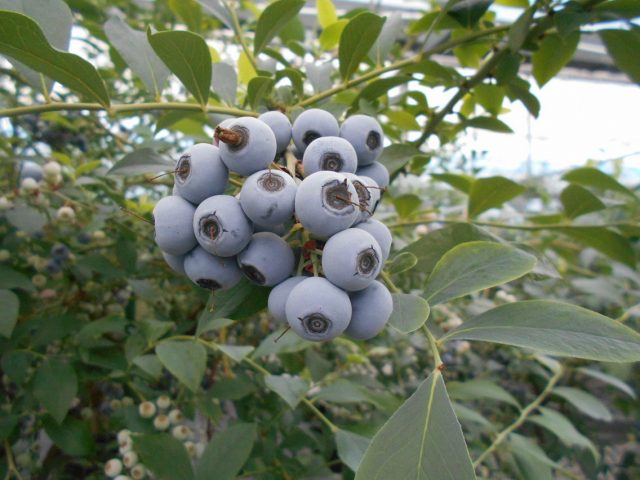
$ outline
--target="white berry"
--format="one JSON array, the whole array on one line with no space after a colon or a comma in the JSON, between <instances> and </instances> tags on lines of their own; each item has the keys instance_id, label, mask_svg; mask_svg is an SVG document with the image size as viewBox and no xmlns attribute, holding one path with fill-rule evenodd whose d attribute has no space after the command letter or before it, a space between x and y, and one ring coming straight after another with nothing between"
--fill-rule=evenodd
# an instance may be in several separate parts
<instances>
[{"instance_id":1,"label":"white berry","mask_svg":"<svg viewBox=\"0 0 640 480\"><path fill-rule=\"evenodd\" d=\"M133 451L130 451L125 454L124 454L122 458L122 462L127 468L131 468L138 463L138 457L137 453Z\"/></svg>"},{"instance_id":2,"label":"white berry","mask_svg":"<svg viewBox=\"0 0 640 480\"><path fill-rule=\"evenodd\" d=\"M143 401L139 406L139 413L141 417L146 418L150 418L154 416L156 412L156 408L155 404L149 401Z\"/></svg>"},{"instance_id":3,"label":"white berry","mask_svg":"<svg viewBox=\"0 0 640 480\"><path fill-rule=\"evenodd\" d=\"M67 206L63 206L58 209L57 214L57 218L60 220L69 221L74 219L75 217L75 212L71 207Z\"/></svg>"},{"instance_id":4,"label":"white berry","mask_svg":"<svg viewBox=\"0 0 640 480\"><path fill-rule=\"evenodd\" d=\"M157 398L156 403L159 408L164 410L165 409L169 408L171 404L171 400L170 399L167 395L162 395Z\"/></svg>"},{"instance_id":5,"label":"white berry","mask_svg":"<svg viewBox=\"0 0 640 480\"><path fill-rule=\"evenodd\" d=\"M123 466L122 462L118 458L113 458L106 463L104 469L105 474L109 477L113 478L118 476L122 472Z\"/></svg>"},{"instance_id":6,"label":"white berry","mask_svg":"<svg viewBox=\"0 0 640 480\"><path fill-rule=\"evenodd\" d=\"M170 421L168 417L163 414L159 414L161 415L156 416L154 420L154 427L158 430L162 431L167 429L170 425Z\"/></svg>"}]
</instances>

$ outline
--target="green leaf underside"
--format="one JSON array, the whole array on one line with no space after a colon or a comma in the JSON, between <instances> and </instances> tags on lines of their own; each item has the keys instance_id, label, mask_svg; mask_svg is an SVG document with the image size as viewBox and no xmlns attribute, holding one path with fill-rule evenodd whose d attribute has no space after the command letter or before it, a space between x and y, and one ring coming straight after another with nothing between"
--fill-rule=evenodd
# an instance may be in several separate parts
<instances>
[{"instance_id":1,"label":"green leaf underside","mask_svg":"<svg viewBox=\"0 0 640 480\"><path fill-rule=\"evenodd\" d=\"M607 421L611 421L613 417L605 404L600 400L594 396L582 390L575 388L562 386L554 388L553 392L554 394L563 398L581 412L588 416L597 420Z\"/></svg>"},{"instance_id":2,"label":"green leaf underside","mask_svg":"<svg viewBox=\"0 0 640 480\"><path fill-rule=\"evenodd\" d=\"M615 362L630 362L640 360L640 334L623 325L595 312L569 304L543 300L531 300L503 305L488 311L470 320L442 337L440 341L459 340L478 340L506 344L524 348L529 348L546 354Z\"/></svg>"},{"instance_id":3,"label":"green leaf underside","mask_svg":"<svg viewBox=\"0 0 640 480\"><path fill-rule=\"evenodd\" d=\"M254 54L258 55L277 34L281 30L295 17L304 5L304 0L278 0L268 5L258 19L254 41Z\"/></svg>"},{"instance_id":4,"label":"green leaf underside","mask_svg":"<svg viewBox=\"0 0 640 480\"><path fill-rule=\"evenodd\" d=\"M392 293L393 305L393 311L389 320L390 325L401 332L405 333L409 333L418 329L425 323L429 316L430 310L429 304L422 298L416 295L400 293Z\"/></svg>"},{"instance_id":5,"label":"green leaf underside","mask_svg":"<svg viewBox=\"0 0 640 480\"><path fill-rule=\"evenodd\" d=\"M280 396L291 408L295 408L307 392L309 388L309 384L306 381L299 377L280 375L270 375L265 377L265 385L271 390Z\"/></svg>"},{"instance_id":6,"label":"green leaf underside","mask_svg":"<svg viewBox=\"0 0 640 480\"><path fill-rule=\"evenodd\" d=\"M112 167L108 172L109 175L136 175L161 172L174 169L174 163L159 154L151 148L146 147L127 154Z\"/></svg>"},{"instance_id":7,"label":"green leaf underside","mask_svg":"<svg viewBox=\"0 0 640 480\"><path fill-rule=\"evenodd\" d=\"M469 194L468 207L468 217L474 217L487 210L498 207L507 201L523 193L526 188L502 176L494 176L496 177L481 178L474 181L471 186Z\"/></svg>"},{"instance_id":8,"label":"green leaf underside","mask_svg":"<svg viewBox=\"0 0 640 480\"><path fill-rule=\"evenodd\" d=\"M156 348L156 353L161 363L181 382L194 392L198 391L203 376L206 368L206 361L207 355L205 347L195 341L172 341L160 342Z\"/></svg>"}]
</instances>

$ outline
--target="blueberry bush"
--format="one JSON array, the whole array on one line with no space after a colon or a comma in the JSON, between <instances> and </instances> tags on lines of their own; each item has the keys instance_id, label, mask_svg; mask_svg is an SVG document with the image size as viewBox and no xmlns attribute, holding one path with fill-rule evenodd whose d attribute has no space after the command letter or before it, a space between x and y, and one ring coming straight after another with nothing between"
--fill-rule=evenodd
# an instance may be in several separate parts
<instances>
[{"instance_id":1,"label":"blueberry bush","mask_svg":"<svg viewBox=\"0 0 640 480\"><path fill-rule=\"evenodd\" d=\"M502 114L521 103L535 118L543 108L530 86L544 87L573 57L581 38L598 37L616 66L634 82L640 82L637 0L457 0L429 2L416 18L359 8L343 11L330 0L254 2L246 0L0 0L0 335L2 476L6 479L386 479L465 479L639 478L638 403L640 344L640 275L637 270L640 204L639 190L620 175L623 159L606 171L589 161L552 179L495 177L470 167L460 152L460 139L470 128L510 133ZM494 5L510 9L514 22L497 24ZM429 97L435 91L447 93L441 105Z\"/></svg>"}]
</instances>

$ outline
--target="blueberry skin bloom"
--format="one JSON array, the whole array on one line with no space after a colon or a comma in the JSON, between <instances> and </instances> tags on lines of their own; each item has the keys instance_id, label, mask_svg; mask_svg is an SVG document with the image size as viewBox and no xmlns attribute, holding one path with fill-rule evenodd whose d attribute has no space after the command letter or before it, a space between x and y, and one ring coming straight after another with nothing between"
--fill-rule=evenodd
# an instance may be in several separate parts
<instances>
[{"instance_id":1,"label":"blueberry skin bloom","mask_svg":"<svg viewBox=\"0 0 640 480\"><path fill-rule=\"evenodd\" d=\"M381 155L383 148L383 132L378 122L372 117L365 115L353 115L345 120L340 127L340 136L350 142L356 151L358 160L358 166L364 166L372 163Z\"/></svg>"},{"instance_id":2,"label":"blueberry skin bloom","mask_svg":"<svg viewBox=\"0 0 640 480\"><path fill-rule=\"evenodd\" d=\"M248 176L255 172L266 168L274 161L276 154L276 138L270 127L265 123L253 117L241 117L229 123L226 128L218 127L215 134L219 141L220 157L229 170L244 176Z\"/></svg>"},{"instance_id":3,"label":"blueberry skin bloom","mask_svg":"<svg viewBox=\"0 0 640 480\"><path fill-rule=\"evenodd\" d=\"M185 256L183 255L178 256L169 254L165 252L161 252L164 259L168 266L176 273L182 275L186 275L184 268L184 262Z\"/></svg>"},{"instance_id":4,"label":"blueberry skin bloom","mask_svg":"<svg viewBox=\"0 0 640 480\"><path fill-rule=\"evenodd\" d=\"M323 170L353 173L357 170L357 157L355 151L349 142L339 137L328 136L319 138L310 143L303 155L303 167L306 176L319 171Z\"/></svg>"},{"instance_id":5,"label":"blueberry skin bloom","mask_svg":"<svg viewBox=\"0 0 640 480\"><path fill-rule=\"evenodd\" d=\"M227 186L228 178L228 170L220 158L218 147L204 143L200 143L193 146L181 156L176 167L175 180L175 193L192 203L197 205L205 199L212 196L222 194Z\"/></svg>"},{"instance_id":6,"label":"blueberry skin bloom","mask_svg":"<svg viewBox=\"0 0 640 480\"><path fill-rule=\"evenodd\" d=\"M227 195L217 195L204 200L195 211L192 224L192 231L201 247L211 254L223 257L234 256L244 249L251 239L253 228L251 223L244 213L238 200L234 197Z\"/></svg>"},{"instance_id":7,"label":"blueberry skin bloom","mask_svg":"<svg viewBox=\"0 0 640 480\"><path fill-rule=\"evenodd\" d=\"M178 196L168 196L161 199L156 205L153 211L153 215L155 228L155 238L156 242L162 251L174 255L183 255L193 249L197 244L192 225L194 220L195 207L186 200Z\"/></svg>"},{"instance_id":8,"label":"blueberry skin bloom","mask_svg":"<svg viewBox=\"0 0 640 480\"><path fill-rule=\"evenodd\" d=\"M262 170L253 174L245 180L240 193L240 203L245 214L255 223L265 226L273 226L281 224L291 219L294 212L294 205L297 188L295 181L290 175L278 170Z\"/></svg>"},{"instance_id":9,"label":"blueberry skin bloom","mask_svg":"<svg viewBox=\"0 0 640 480\"><path fill-rule=\"evenodd\" d=\"M314 341L325 341L333 339L342 333L347 327L351 318L352 310L349 297L344 291L333 285L326 278L316 277L309 277L293 288L287 299L285 307L286 318L289 325L298 335L307 340Z\"/></svg>"},{"instance_id":10,"label":"blueberry skin bloom","mask_svg":"<svg viewBox=\"0 0 640 480\"><path fill-rule=\"evenodd\" d=\"M382 259L383 263L388 259L392 244L392 236L390 231L385 224L375 219L368 219L368 220L357 224L353 227L366 231L374 237L379 244L382 254Z\"/></svg>"},{"instance_id":11,"label":"blueberry skin bloom","mask_svg":"<svg viewBox=\"0 0 640 480\"><path fill-rule=\"evenodd\" d=\"M325 110L317 109L310 109L301 113L295 120L292 127L292 135L294 143L298 150L303 154L307 147L315 140L321 137L330 136L339 136L340 127L337 121L333 115Z\"/></svg>"},{"instance_id":12,"label":"blueberry skin bloom","mask_svg":"<svg viewBox=\"0 0 640 480\"><path fill-rule=\"evenodd\" d=\"M377 183L379 187L384 188L388 188L390 179L389 172L385 166L381 163L376 161L371 164L366 166L360 167L356 170L356 174L360 176L366 176L371 178Z\"/></svg>"},{"instance_id":13,"label":"blueberry skin bloom","mask_svg":"<svg viewBox=\"0 0 640 480\"><path fill-rule=\"evenodd\" d=\"M359 209L357 205L358 196L354 186L344 175L336 172L320 171L305 178L298 187L295 200L295 213L301 224L314 236L321 239L325 239L338 232L350 227L359 218Z\"/></svg>"},{"instance_id":14,"label":"blueberry skin bloom","mask_svg":"<svg viewBox=\"0 0 640 480\"><path fill-rule=\"evenodd\" d=\"M227 290L235 286L242 279L242 273L236 263L235 257L220 257L212 255L199 246L184 257L184 269L188 278L200 287L214 291L217 290Z\"/></svg>"},{"instance_id":15,"label":"blueberry skin bloom","mask_svg":"<svg viewBox=\"0 0 640 480\"><path fill-rule=\"evenodd\" d=\"M275 135L276 141L276 153L282 153L287 148L291 141L292 135L292 125L286 115L279 111L273 110L262 114L257 118L269 126Z\"/></svg>"},{"instance_id":16,"label":"blueberry skin bloom","mask_svg":"<svg viewBox=\"0 0 640 480\"><path fill-rule=\"evenodd\" d=\"M273 318L279 322L286 322L286 315L285 310L286 302L293 288L309 277L299 276L295 276L287 279L275 286L271 291L268 298L268 309Z\"/></svg>"},{"instance_id":17,"label":"blueberry skin bloom","mask_svg":"<svg viewBox=\"0 0 640 480\"><path fill-rule=\"evenodd\" d=\"M383 330L393 310L393 304L392 297L388 289L381 282L375 281L365 289L351 294L350 298L352 305L352 316L349 325L345 331L346 335L357 340L367 340L374 337Z\"/></svg>"},{"instance_id":18,"label":"blueberry skin bloom","mask_svg":"<svg viewBox=\"0 0 640 480\"><path fill-rule=\"evenodd\" d=\"M256 284L263 286L272 286L281 282L287 278L292 274L295 264L295 257L293 251L286 241L274 233L266 232L260 232L253 235L249 244L237 257L238 265L247 278Z\"/></svg>"},{"instance_id":19,"label":"blueberry skin bloom","mask_svg":"<svg viewBox=\"0 0 640 480\"><path fill-rule=\"evenodd\" d=\"M380 247L374 237L364 230L351 228L333 235L325 244L322 256L322 268L327 279L337 286L348 291L357 291L368 287L378 275L383 265Z\"/></svg>"}]
</instances>

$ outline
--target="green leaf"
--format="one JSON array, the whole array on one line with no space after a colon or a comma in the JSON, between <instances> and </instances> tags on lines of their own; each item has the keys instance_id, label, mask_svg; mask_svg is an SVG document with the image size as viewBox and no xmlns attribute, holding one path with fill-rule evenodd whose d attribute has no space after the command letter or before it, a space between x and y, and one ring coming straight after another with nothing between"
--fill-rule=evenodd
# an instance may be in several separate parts
<instances>
[{"instance_id":1,"label":"green leaf","mask_svg":"<svg viewBox=\"0 0 640 480\"><path fill-rule=\"evenodd\" d=\"M370 12L364 12L357 15L351 19L344 29L340 38L338 55L339 59L340 74L343 80L350 78L352 74L356 72L361 62L366 56L378 37L382 29L385 19Z\"/></svg>"},{"instance_id":2,"label":"green leaf","mask_svg":"<svg viewBox=\"0 0 640 480\"><path fill-rule=\"evenodd\" d=\"M5 265L0 265L0 289L12 289L17 288L29 291L34 291L35 287L27 276L21 273L16 271Z\"/></svg>"},{"instance_id":3,"label":"green leaf","mask_svg":"<svg viewBox=\"0 0 640 480\"><path fill-rule=\"evenodd\" d=\"M408 144L394 144L385 148L378 161L386 166L391 176L395 174L400 170L408 163L409 163L414 156L420 153L415 146Z\"/></svg>"},{"instance_id":4,"label":"green leaf","mask_svg":"<svg viewBox=\"0 0 640 480\"><path fill-rule=\"evenodd\" d=\"M108 175L137 175L149 173L153 173L166 171L174 169L174 163L159 154L151 148L142 148L126 155L120 160L108 171Z\"/></svg>"},{"instance_id":5,"label":"green leaf","mask_svg":"<svg viewBox=\"0 0 640 480\"><path fill-rule=\"evenodd\" d=\"M397 409L397 400L390 392L373 390L370 386L357 383L344 379L339 379L322 388L315 398L317 400L323 400L331 403L350 404L355 404L368 403L384 411L393 410Z\"/></svg>"},{"instance_id":6,"label":"green leaf","mask_svg":"<svg viewBox=\"0 0 640 480\"><path fill-rule=\"evenodd\" d=\"M492 425L486 418L476 411L470 408L456 402L452 402L452 407L456 416L461 423L474 423L487 428L491 429L494 427Z\"/></svg>"},{"instance_id":7,"label":"green leaf","mask_svg":"<svg viewBox=\"0 0 640 480\"><path fill-rule=\"evenodd\" d=\"M345 430L340 429L335 434L336 440L336 444L338 456L342 462L355 472L357 472L365 452L371 442L371 439Z\"/></svg>"},{"instance_id":8,"label":"green leaf","mask_svg":"<svg viewBox=\"0 0 640 480\"><path fill-rule=\"evenodd\" d=\"M397 274L402 273L411 269L418 263L418 259L413 253L409 252L402 252L395 256L391 263L388 267L389 274Z\"/></svg>"},{"instance_id":9,"label":"green leaf","mask_svg":"<svg viewBox=\"0 0 640 480\"><path fill-rule=\"evenodd\" d=\"M78 385L76 373L72 366L68 362L53 358L49 358L37 369L33 384L33 393L35 397L53 418L58 423L62 422L71 406L78 390Z\"/></svg>"},{"instance_id":10,"label":"green leaf","mask_svg":"<svg viewBox=\"0 0 640 480\"><path fill-rule=\"evenodd\" d=\"M319 40L320 45L321 49L326 51L331 50L338 44L341 36L344 29L348 23L348 20L344 19L336 22L328 26L324 29L320 35Z\"/></svg>"},{"instance_id":11,"label":"green leaf","mask_svg":"<svg viewBox=\"0 0 640 480\"><path fill-rule=\"evenodd\" d=\"M510 127L500 120L494 117L478 116L465 121L463 124L464 127L469 127L488 130L499 133L513 133L513 131Z\"/></svg>"},{"instance_id":12,"label":"green leaf","mask_svg":"<svg viewBox=\"0 0 640 480\"><path fill-rule=\"evenodd\" d=\"M635 200L637 200L637 198L633 191L630 190L623 185L619 183L616 179L596 168L590 167L582 167L580 168L574 169L564 174L561 178L568 182L586 187L591 187L620 193L629 196Z\"/></svg>"},{"instance_id":13,"label":"green leaf","mask_svg":"<svg viewBox=\"0 0 640 480\"><path fill-rule=\"evenodd\" d=\"M589 376L609 385L614 387L623 392L635 400L637 397L633 389L627 384L618 378L603 372L582 367L577 370L583 374Z\"/></svg>"},{"instance_id":14,"label":"green leaf","mask_svg":"<svg viewBox=\"0 0 640 480\"><path fill-rule=\"evenodd\" d=\"M160 343L156 347L156 354L163 365L181 382L194 392L199 390L200 384L205 372L207 355L206 351L203 345L194 341L177 341L171 340Z\"/></svg>"},{"instance_id":15,"label":"green leaf","mask_svg":"<svg viewBox=\"0 0 640 480\"><path fill-rule=\"evenodd\" d=\"M300 351L309 347L313 344L290 332L285 332L284 328L280 328L267 336L260 344L252 356L255 358L259 358L280 353L292 353Z\"/></svg>"},{"instance_id":16,"label":"green leaf","mask_svg":"<svg viewBox=\"0 0 640 480\"><path fill-rule=\"evenodd\" d=\"M288 375L269 375L264 378L265 384L268 388L277 394L278 394L293 410L306 394L309 388L309 384L301 378Z\"/></svg>"},{"instance_id":17,"label":"green leaf","mask_svg":"<svg viewBox=\"0 0 640 480\"><path fill-rule=\"evenodd\" d=\"M256 76L249 81L247 88L247 100L254 110L260 102L268 99L273 89L275 82L273 78L261 76Z\"/></svg>"},{"instance_id":18,"label":"green leaf","mask_svg":"<svg viewBox=\"0 0 640 480\"><path fill-rule=\"evenodd\" d=\"M229 357L235 361L240 362L246 357L254 350L254 346L246 346L230 345L216 344L216 348Z\"/></svg>"},{"instance_id":19,"label":"green leaf","mask_svg":"<svg viewBox=\"0 0 640 480\"><path fill-rule=\"evenodd\" d=\"M48 42L38 24L28 17L19 13L8 11L0 11L0 53L12 58L81 94L98 102L105 107L109 107L110 103L108 94L104 83L94 67L87 61L76 55L61 51L54 48Z\"/></svg>"},{"instance_id":20,"label":"green leaf","mask_svg":"<svg viewBox=\"0 0 640 480\"><path fill-rule=\"evenodd\" d=\"M401 293L392 293L393 305L393 311L389 320L389 324L396 329L403 333L409 333L418 329L425 323L429 316L430 310L429 305L425 299L416 295Z\"/></svg>"},{"instance_id":21,"label":"green leaf","mask_svg":"<svg viewBox=\"0 0 640 480\"><path fill-rule=\"evenodd\" d=\"M640 83L640 65L637 58L637 52L640 51L640 33L637 29L627 30L615 29L617 30L602 30L598 32L610 55L619 69L626 74L636 83Z\"/></svg>"},{"instance_id":22,"label":"green leaf","mask_svg":"<svg viewBox=\"0 0 640 480\"><path fill-rule=\"evenodd\" d=\"M149 354L136 357L132 360L132 363L137 366L154 379L159 380L162 375L162 364L158 359L157 355L153 354Z\"/></svg>"},{"instance_id":23,"label":"green leaf","mask_svg":"<svg viewBox=\"0 0 640 480\"><path fill-rule=\"evenodd\" d=\"M595 11L603 14L604 17L610 20L615 19L622 19L626 18L631 19L640 16L640 6L636 0L609 0L594 6Z\"/></svg>"},{"instance_id":24,"label":"green leaf","mask_svg":"<svg viewBox=\"0 0 640 480\"><path fill-rule=\"evenodd\" d=\"M336 8L332 1L333 0L316 0L316 6L317 12L318 22L323 29L325 29L337 21L337 17Z\"/></svg>"},{"instance_id":25,"label":"green leaf","mask_svg":"<svg viewBox=\"0 0 640 480\"><path fill-rule=\"evenodd\" d=\"M94 436L88 423L71 417L65 419L62 424L58 424L49 417L44 417L43 423L46 433L56 446L68 455L78 457L89 456L95 454L95 445Z\"/></svg>"},{"instance_id":26,"label":"green leaf","mask_svg":"<svg viewBox=\"0 0 640 480\"><path fill-rule=\"evenodd\" d=\"M566 65L573 56L577 48L580 37L580 32L576 31L564 38L558 34L554 33L546 35L542 41L539 48L532 56L533 72L534 77L541 88L546 83L552 78Z\"/></svg>"},{"instance_id":27,"label":"green leaf","mask_svg":"<svg viewBox=\"0 0 640 480\"><path fill-rule=\"evenodd\" d=\"M209 48L202 37L194 33L186 31L165 31L152 34L150 28L147 32L148 40L152 48L172 73L176 75L190 93L195 97L196 101L202 105L206 105L208 99L212 73L212 63Z\"/></svg>"},{"instance_id":28,"label":"green leaf","mask_svg":"<svg viewBox=\"0 0 640 480\"><path fill-rule=\"evenodd\" d=\"M640 334L618 322L597 313L574 305L544 300L531 300L502 305L481 314L441 337L442 342L456 339L461 340L479 340L511 345L535 350L547 354L613 362L630 362L640 360Z\"/></svg>"},{"instance_id":29,"label":"green leaf","mask_svg":"<svg viewBox=\"0 0 640 480\"><path fill-rule=\"evenodd\" d=\"M249 457L257 436L255 424L245 424L232 425L224 431L215 433L212 439L207 445L196 467L196 480L233 480L237 475Z\"/></svg>"},{"instance_id":30,"label":"green leaf","mask_svg":"<svg viewBox=\"0 0 640 480\"><path fill-rule=\"evenodd\" d=\"M232 325L236 321L225 318L214 318L207 314L210 312L203 312L199 319L196 332L196 336L200 336L205 333L223 328Z\"/></svg>"},{"instance_id":31,"label":"green leaf","mask_svg":"<svg viewBox=\"0 0 640 480\"><path fill-rule=\"evenodd\" d=\"M456 20L461 25L466 28L470 28L474 26L486 12L494 1L492 0L461 0L456 2L448 9L447 14Z\"/></svg>"},{"instance_id":32,"label":"green leaf","mask_svg":"<svg viewBox=\"0 0 640 480\"><path fill-rule=\"evenodd\" d=\"M606 208L605 204L588 190L576 184L570 184L561 192L560 197L566 216L572 219L595 211L601 210Z\"/></svg>"},{"instance_id":33,"label":"green leaf","mask_svg":"<svg viewBox=\"0 0 640 480\"><path fill-rule=\"evenodd\" d=\"M471 186L474 180L472 176L462 175L447 173L443 173L441 174L430 174L433 179L435 180L444 182L448 184L452 187L462 192L467 194L470 192Z\"/></svg>"},{"instance_id":34,"label":"green leaf","mask_svg":"<svg viewBox=\"0 0 640 480\"><path fill-rule=\"evenodd\" d=\"M506 92L511 101L519 100L531 114L536 118L539 116L540 108L540 102L530 91L530 84L525 80L518 77L518 78L512 80L510 84L506 85Z\"/></svg>"},{"instance_id":35,"label":"green leaf","mask_svg":"<svg viewBox=\"0 0 640 480\"><path fill-rule=\"evenodd\" d=\"M109 19L104 26L104 30L110 42L126 62L134 73L140 77L149 92L158 97L170 73L168 69L152 49L145 33L131 28L119 15L111 15Z\"/></svg>"},{"instance_id":36,"label":"green leaf","mask_svg":"<svg viewBox=\"0 0 640 480\"><path fill-rule=\"evenodd\" d=\"M224 4L219 0L197 0L201 6L203 10L211 14L225 25L230 29L234 28L233 27L233 21L231 16L228 10Z\"/></svg>"},{"instance_id":37,"label":"green leaf","mask_svg":"<svg viewBox=\"0 0 640 480\"><path fill-rule=\"evenodd\" d=\"M0 335L1 335L9 339L17 322L20 304L19 299L14 293L9 290L0 290L0 305L2 305L2 309L0 311Z\"/></svg>"},{"instance_id":38,"label":"green leaf","mask_svg":"<svg viewBox=\"0 0 640 480\"><path fill-rule=\"evenodd\" d=\"M433 305L511 281L531 271L536 263L535 257L513 247L493 242L481 241L462 243L451 249L439 260L426 283L424 295L428 302Z\"/></svg>"},{"instance_id":39,"label":"green leaf","mask_svg":"<svg viewBox=\"0 0 640 480\"><path fill-rule=\"evenodd\" d=\"M508 392L503 388L497 384L488 380L478 379L473 379L462 382L450 382L448 385L448 392L451 399L464 400L468 400L487 399L510 404L520 409L520 403Z\"/></svg>"},{"instance_id":40,"label":"green leaf","mask_svg":"<svg viewBox=\"0 0 640 480\"><path fill-rule=\"evenodd\" d=\"M402 130L419 130L420 126L417 121L414 115L409 112L405 110L388 110L383 113L388 117L390 124Z\"/></svg>"},{"instance_id":41,"label":"green leaf","mask_svg":"<svg viewBox=\"0 0 640 480\"><path fill-rule=\"evenodd\" d=\"M500 114L505 93L503 88L497 85L484 83L479 85L478 85L473 89L474 95L478 103L489 113L494 116L496 116ZM476 117L476 122L478 118L485 118L483 117ZM501 125L500 128L505 129ZM511 131L509 127L506 128Z\"/></svg>"},{"instance_id":42,"label":"green leaf","mask_svg":"<svg viewBox=\"0 0 640 480\"><path fill-rule=\"evenodd\" d=\"M416 392L400 407L382 427L374 437L364 456L356 474L356 480L411 478L417 480L460 480L475 479L474 469L469 456L460 425L451 406L440 371L434 371L418 388Z\"/></svg>"},{"instance_id":43,"label":"green leaf","mask_svg":"<svg viewBox=\"0 0 640 480\"><path fill-rule=\"evenodd\" d=\"M249 318L266 307L270 289L265 287L259 287L253 284L246 279L244 279L232 289L225 291L216 292L213 302L215 306L215 310L212 315L215 318L230 318L239 321ZM211 306L207 304L207 310ZM202 315L206 315L205 311Z\"/></svg>"},{"instance_id":44,"label":"green leaf","mask_svg":"<svg viewBox=\"0 0 640 480\"><path fill-rule=\"evenodd\" d=\"M298 13L304 5L304 0L277 0L266 7L259 17L257 23L254 40L254 55L258 55L288 22L292 20Z\"/></svg>"},{"instance_id":45,"label":"green leaf","mask_svg":"<svg viewBox=\"0 0 640 480\"><path fill-rule=\"evenodd\" d=\"M405 194L395 197L394 197L392 201L397 212L400 218L406 218L410 216L419 209L422 204L422 199L418 195L412 194Z\"/></svg>"},{"instance_id":46,"label":"green leaf","mask_svg":"<svg viewBox=\"0 0 640 480\"><path fill-rule=\"evenodd\" d=\"M558 230L577 241L595 249L614 260L624 263L634 268L636 261L636 256L630 241L623 236L609 229L602 227L569 227Z\"/></svg>"},{"instance_id":47,"label":"green leaf","mask_svg":"<svg viewBox=\"0 0 640 480\"><path fill-rule=\"evenodd\" d=\"M595 460L598 461L599 455L594 445L588 438L581 434L565 416L553 410L543 407L539 407L540 415L530 416L527 421L534 423L545 428L553 433L568 447L577 446L590 450Z\"/></svg>"},{"instance_id":48,"label":"green leaf","mask_svg":"<svg viewBox=\"0 0 640 480\"><path fill-rule=\"evenodd\" d=\"M535 443L529 439L515 433L511 433L508 438L511 450L514 455L519 468L524 476L525 480L553 480L552 468L559 468L560 465L548 458L542 449Z\"/></svg>"},{"instance_id":49,"label":"green leaf","mask_svg":"<svg viewBox=\"0 0 640 480\"><path fill-rule=\"evenodd\" d=\"M139 454L141 462L153 473L158 480L194 480L194 475L189 457L183 443L169 434L163 433L155 434L136 435L133 441L133 448Z\"/></svg>"},{"instance_id":50,"label":"green leaf","mask_svg":"<svg viewBox=\"0 0 640 480\"><path fill-rule=\"evenodd\" d=\"M0 441L3 441L9 437L13 432L15 428L18 424L20 418L18 415L8 414L4 413L0 413Z\"/></svg>"},{"instance_id":51,"label":"green leaf","mask_svg":"<svg viewBox=\"0 0 640 480\"><path fill-rule=\"evenodd\" d=\"M354 101L352 105L358 105L360 99L364 99L368 101L372 101L388 93L388 91L396 87L407 83L412 80L412 77L404 75L395 76L384 78L380 78L373 81L364 87Z\"/></svg>"},{"instance_id":52,"label":"green leaf","mask_svg":"<svg viewBox=\"0 0 640 480\"><path fill-rule=\"evenodd\" d=\"M234 67L224 62L221 62L212 64L212 77L211 82L213 91L219 95L221 99L229 105L235 105L236 100L238 77Z\"/></svg>"},{"instance_id":53,"label":"green leaf","mask_svg":"<svg viewBox=\"0 0 640 480\"><path fill-rule=\"evenodd\" d=\"M189 30L196 31L200 31L200 27L202 22L202 11L199 4L194 0L168 0L168 5L171 11L186 25Z\"/></svg>"},{"instance_id":54,"label":"green leaf","mask_svg":"<svg viewBox=\"0 0 640 480\"><path fill-rule=\"evenodd\" d=\"M535 11L536 10L532 7L526 9L510 27L508 37L508 44L512 53L516 53L519 52L527 36Z\"/></svg>"},{"instance_id":55,"label":"green leaf","mask_svg":"<svg viewBox=\"0 0 640 480\"><path fill-rule=\"evenodd\" d=\"M369 58L378 65L382 65L387 58L393 46L402 33L404 28L402 13L396 12L387 17L380 33L374 44L368 53Z\"/></svg>"},{"instance_id":56,"label":"green leaf","mask_svg":"<svg viewBox=\"0 0 640 480\"><path fill-rule=\"evenodd\" d=\"M586 415L594 419L609 422L613 419L612 414L604 403L594 396L582 390L574 388L561 386L553 389L552 393L563 398L577 409Z\"/></svg>"},{"instance_id":57,"label":"green leaf","mask_svg":"<svg viewBox=\"0 0 640 480\"><path fill-rule=\"evenodd\" d=\"M499 207L504 203L521 194L527 191L525 187L506 178L501 176L490 177L477 179L473 182L469 193L468 208L468 215L470 219L490 209Z\"/></svg>"}]
</instances>

